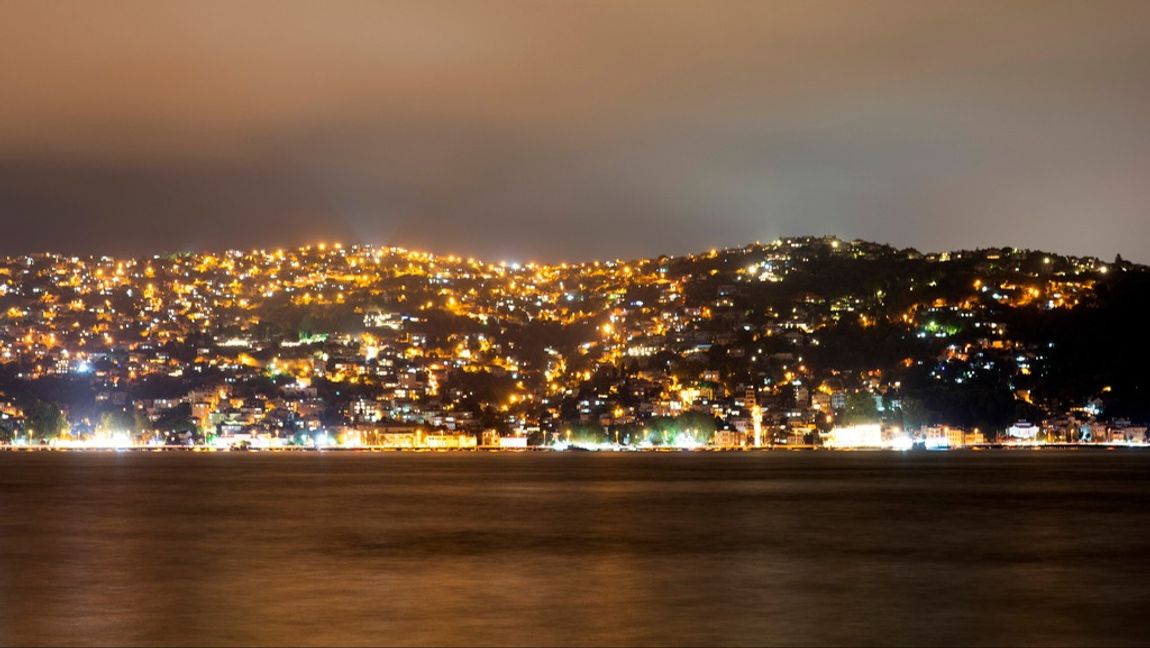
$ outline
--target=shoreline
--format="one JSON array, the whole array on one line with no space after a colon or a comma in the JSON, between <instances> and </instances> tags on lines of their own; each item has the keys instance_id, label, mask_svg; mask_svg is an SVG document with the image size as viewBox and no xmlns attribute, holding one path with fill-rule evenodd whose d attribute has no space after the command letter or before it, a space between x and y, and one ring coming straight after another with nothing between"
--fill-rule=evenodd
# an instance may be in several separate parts
<instances>
[{"instance_id":1,"label":"shoreline","mask_svg":"<svg viewBox=\"0 0 1150 648\"><path fill-rule=\"evenodd\" d=\"M988 443L955 448L926 448L902 449L866 447L850 448L834 448L811 446L784 446L753 448L613 448L595 449L573 448L562 449L540 446L521 448L480 447L476 448L401 448L377 446L344 448L340 447L321 448L309 447L248 448L222 448L202 446L141 446L76 448L72 447L0 445L0 452L17 453L57 452L64 453L159 453L172 452L195 453L354 453L362 454L375 453L607 453L761 453L769 452L900 453L918 453L975 452L990 450L1017 451L1066 450L1110 451L1121 450L1150 450L1150 444L1026 444Z\"/></svg>"}]
</instances>

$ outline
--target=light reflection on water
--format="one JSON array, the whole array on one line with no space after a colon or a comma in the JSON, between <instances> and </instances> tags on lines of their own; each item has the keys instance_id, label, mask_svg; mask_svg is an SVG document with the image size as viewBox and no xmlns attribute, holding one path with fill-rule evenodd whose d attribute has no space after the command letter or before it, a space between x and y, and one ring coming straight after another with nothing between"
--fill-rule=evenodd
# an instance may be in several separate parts
<instances>
[{"instance_id":1,"label":"light reflection on water","mask_svg":"<svg viewBox=\"0 0 1150 648\"><path fill-rule=\"evenodd\" d=\"M266 454L0 453L0 644L388 645L727 644L1142 644L1150 640L1150 618L1142 612L1150 541L1147 499L1150 453L1040 452L924 453L602 454Z\"/></svg>"}]
</instances>

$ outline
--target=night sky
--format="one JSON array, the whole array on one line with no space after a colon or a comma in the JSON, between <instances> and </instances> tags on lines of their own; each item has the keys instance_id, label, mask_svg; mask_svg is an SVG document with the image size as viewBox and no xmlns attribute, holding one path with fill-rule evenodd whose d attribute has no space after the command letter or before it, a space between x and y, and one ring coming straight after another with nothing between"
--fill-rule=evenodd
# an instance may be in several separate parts
<instances>
[{"instance_id":1,"label":"night sky","mask_svg":"<svg viewBox=\"0 0 1150 648\"><path fill-rule=\"evenodd\" d=\"M960 1L543 2L447 2L31 1L1 1L0 18L0 255L38 251L135 254L214 248L276 247L323 240L397 245L499 260L567 260L658 255L805 234L835 234L933 250L1005 245L1150 262L1150 2Z\"/></svg>"}]
</instances>

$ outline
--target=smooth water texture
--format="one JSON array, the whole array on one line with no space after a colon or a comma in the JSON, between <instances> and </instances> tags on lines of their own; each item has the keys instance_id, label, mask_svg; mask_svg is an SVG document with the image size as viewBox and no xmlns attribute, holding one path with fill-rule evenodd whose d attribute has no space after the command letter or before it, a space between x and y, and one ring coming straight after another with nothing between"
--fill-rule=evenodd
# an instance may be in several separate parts
<instances>
[{"instance_id":1,"label":"smooth water texture","mask_svg":"<svg viewBox=\"0 0 1150 648\"><path fill-rule=\"evenodd\" d=\"M1150 589L1150 452L990 451L938 453L540 453L384 454L0 453L0 644L149 645L385 644L389 645L1006 644L1147 644L1150 640L1146 596Z\"/></svg>"}]
</instances>

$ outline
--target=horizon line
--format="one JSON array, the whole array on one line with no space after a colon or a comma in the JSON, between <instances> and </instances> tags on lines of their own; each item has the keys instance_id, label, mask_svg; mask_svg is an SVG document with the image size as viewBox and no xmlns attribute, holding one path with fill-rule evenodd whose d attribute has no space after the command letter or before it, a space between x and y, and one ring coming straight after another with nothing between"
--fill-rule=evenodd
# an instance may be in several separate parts
<instances>
[{"instance_id":1,"label":"horizon line","mask_svg":"<svg viewBox=\"0 0 1150 648\"><path fill-rule=\"evenodd\" d=\"M1047 254L1067 259L1088 260L1110 263L1099 256L1073 254L1035 248L1005 245L925 251L913 246L901 247L892 243L860 238L845 239L835 234L782 236L766 242L759 240L688 252L668 253L646 256L584 259L577 261L512 261L505 259L494 261L478 256L418 249L398 244L375 242L345 244L341 241L319 241L285 246L240 248L242 247L204 248L125 255L100 253L75 254L48 250L0 255L0 260L7 262L22 258L55 257L82 260L111 259L125 261L134 261L181 256L218 255L236 253L243 255L259 254L272 255L294 252L309 252L314 249L324 252L330 250L385 250L393 253L422 255L437 259L447 259L457 262L479 263L487 266L528 267L580 266L615 263L630 263L655 260L664 257L671 259L693 258L755 247L767 247L792 242L837 241L848 244L866 244L886 247L897 252L912 252L924 256L1004 250ZM1126 263L1138 266L1147 266L1143 263L1122 259ZM1122 257L1117 252L1115 258Z\"/></svg>"}]
</instances>

